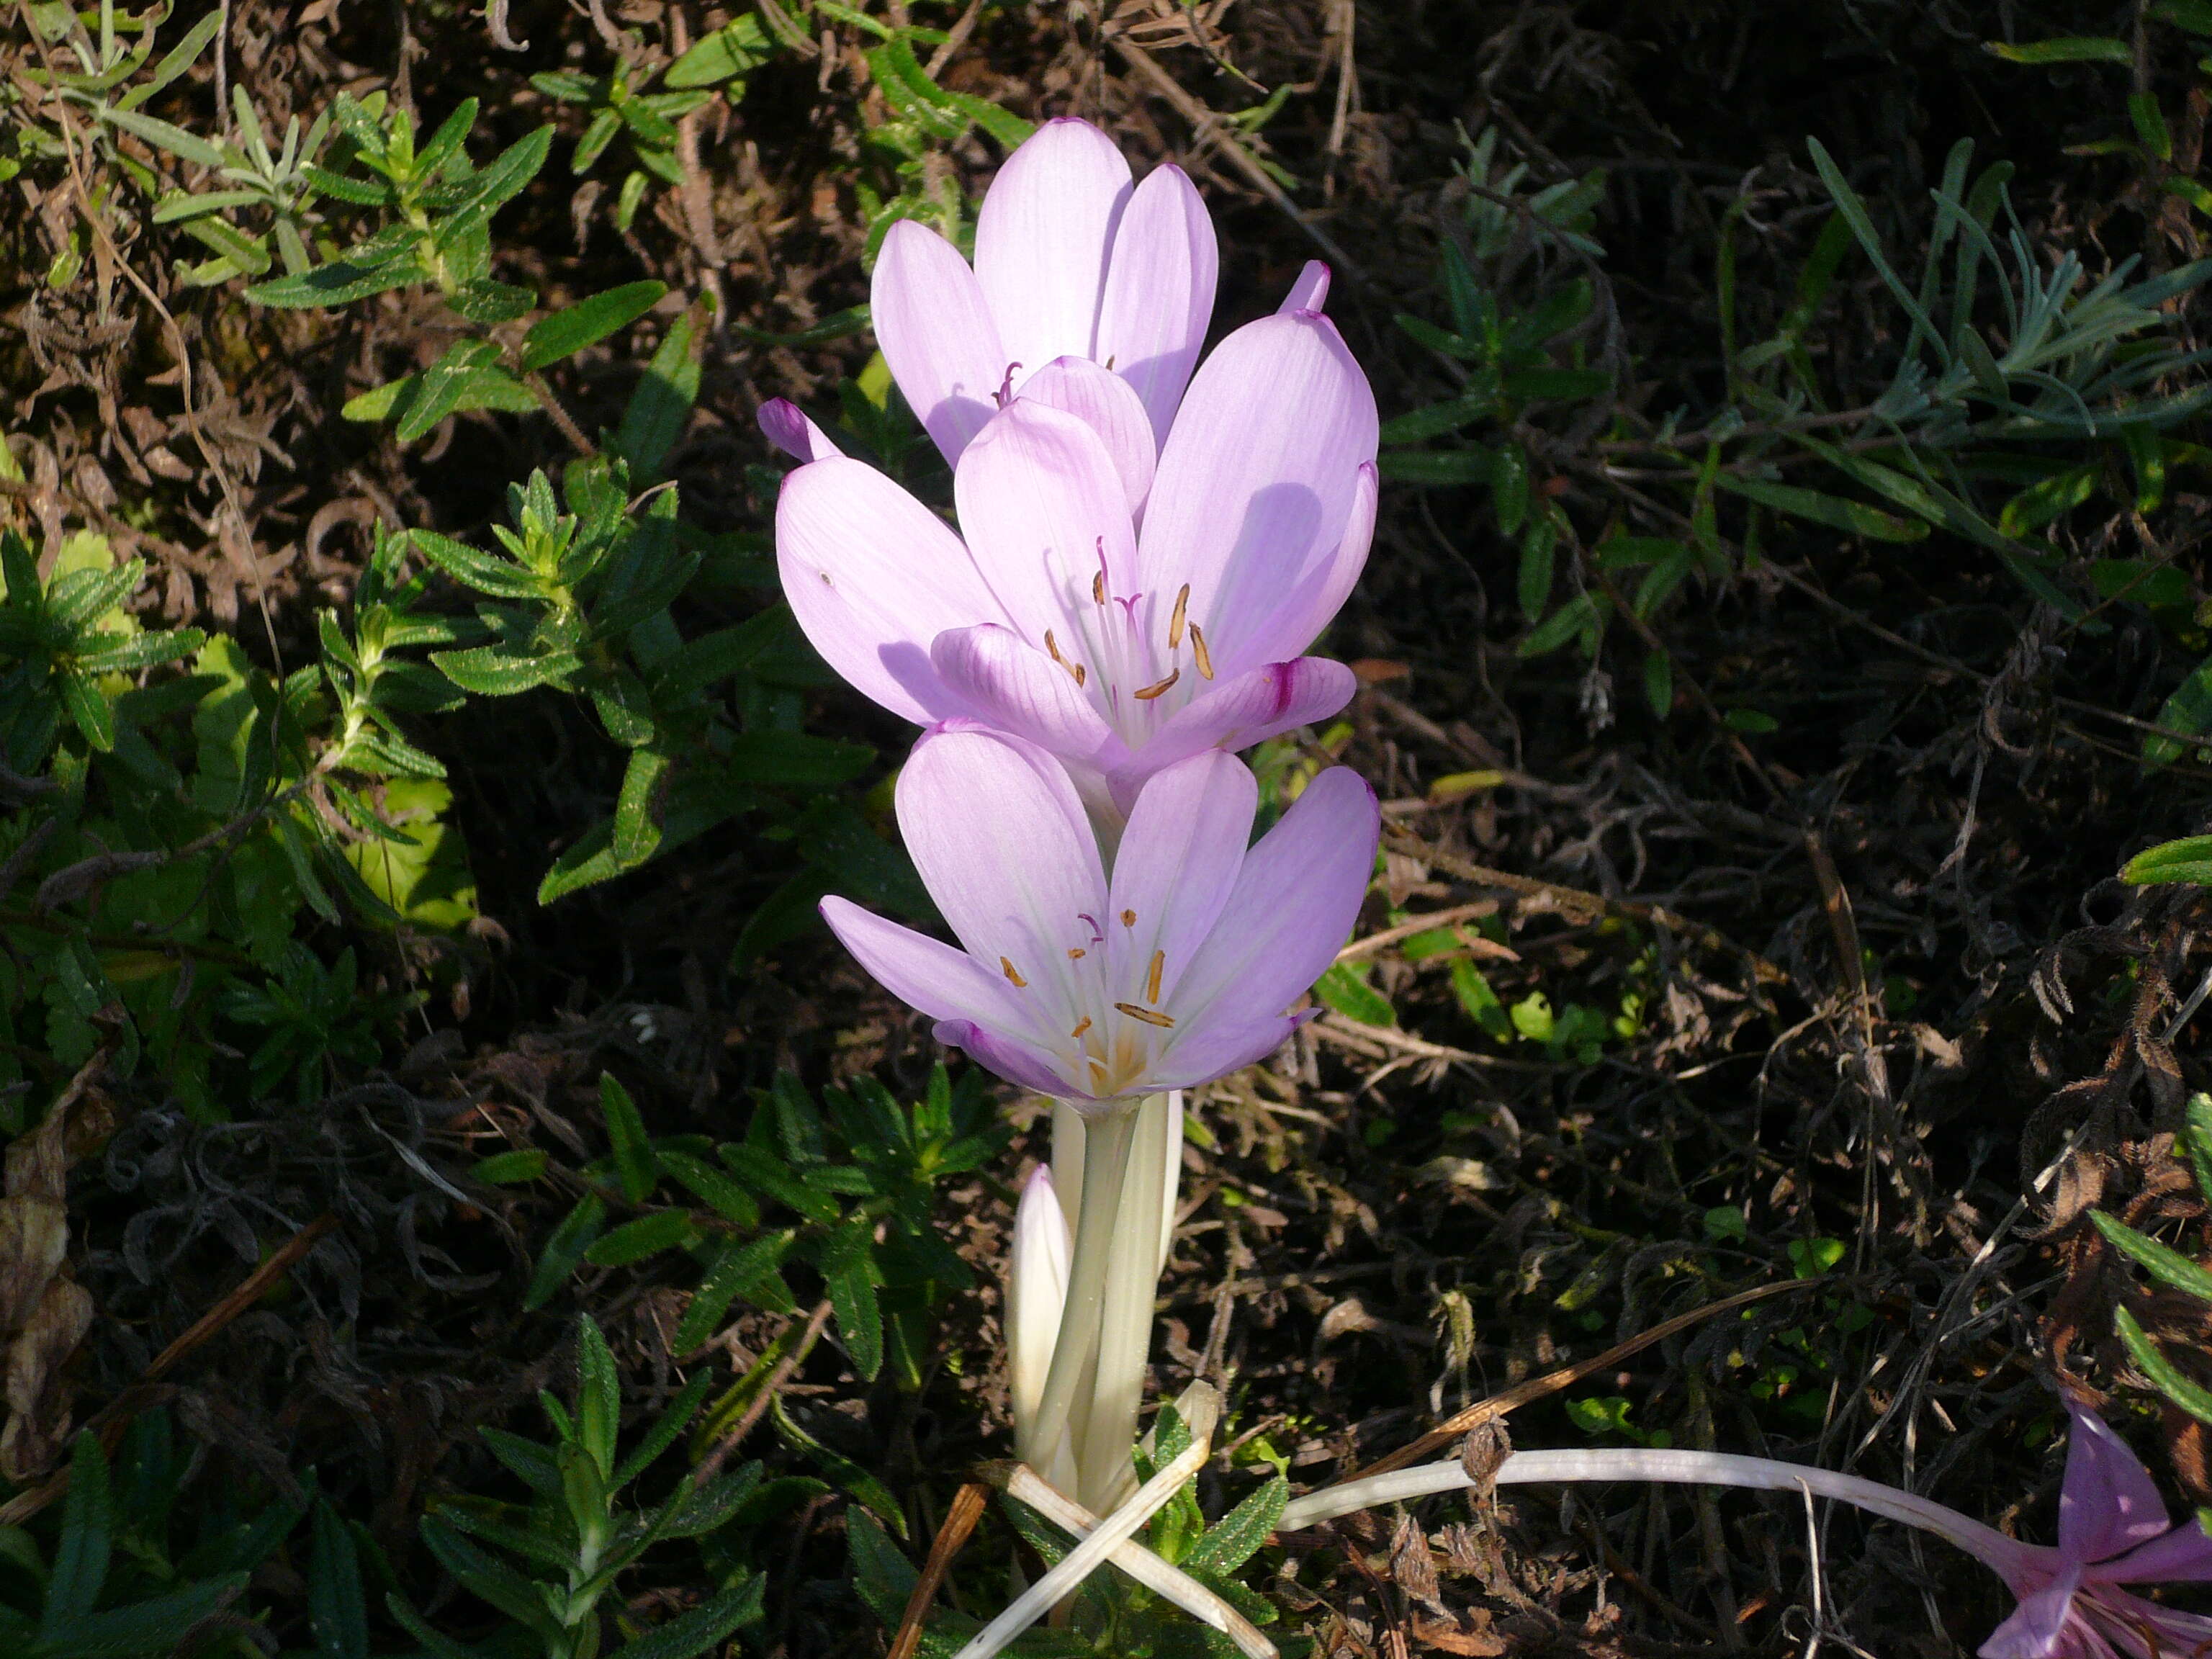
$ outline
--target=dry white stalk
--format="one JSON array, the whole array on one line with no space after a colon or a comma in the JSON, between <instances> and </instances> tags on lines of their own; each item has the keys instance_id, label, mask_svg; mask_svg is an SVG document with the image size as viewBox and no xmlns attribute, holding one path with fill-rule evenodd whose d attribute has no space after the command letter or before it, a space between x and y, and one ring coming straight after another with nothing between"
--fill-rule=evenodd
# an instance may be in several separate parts
<instances>
[{"instance_id":1,"label":"dry white stalk","mask_svg":"<svg viewBox=\"0 0 2212 1659\"><path fill-rule=\"evenodd\" d=\"M955 1659L991 1659L1082 1584L1158 1511L1206 1462L1211 1443L1201 1438L1170 1462L966 1644Z\"/></svg>"},{"instance_id":2,"label":"dry white stalk","mask_svg":"<svg viewBox=\"0 0 2212 1659\"><path fill-rule=\"evenodd\" d=\"M1115 1548L1106 1559L1136 1582L1227 1637L1248 1659L1279 1659L1277 1648L1228 1601L1133 1539ZM1042 1480L1026 1465L1021 1465L1009 1479L1006 1492L1079 1540L1087 1537L1098 1525L1098 1517Z\"/></svg>"}]
</instances>

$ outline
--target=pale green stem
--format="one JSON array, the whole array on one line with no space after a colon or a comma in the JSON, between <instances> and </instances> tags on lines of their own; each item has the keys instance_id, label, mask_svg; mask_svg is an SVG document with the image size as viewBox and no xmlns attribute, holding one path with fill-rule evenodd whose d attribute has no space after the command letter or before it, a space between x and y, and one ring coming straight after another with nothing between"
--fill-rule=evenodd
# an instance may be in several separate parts
<instances>
[{"instance_id":1,"label":"pale green stem","mask_svg":"<svg viewBox=\"0 0 2212 1659\"><path fill-rule=\"evenodd\" d=\"M1517 1452L1507 1458L1494 1477L1498 1485L1628 1480L1729 1486L1811 1494L1845 1503L1942 1537L2010 1580L2039 1551L1945 1505L1882 1483L1826 1469L1744 1455L1673 1449L1577 1449ZM1368 1507L1474 1486L1477 1481L1455 1460L1347 1481L1294 1500L1284 1510L1278 1530L1292 1530Z\"/></svg>"},{"instance_id":2,"label":"pale green stem","mask_svg":"<svg viewBox=\"0 0 2212 1659\"><path fill-rule=\"evenodd\" d=\"M1178 1103L1171 1095L1147 1097L1137 1110L1136 1127L1110 1240L1095 1379L1077 1436L1078 1501L1103 1513L1135 1486L1129 1455L1136 1437L1159 1272L1163 1211L1172 1203L1163 1182L1164 1145L1170 1126L1180 1128Z\"/></svg>"},{"instance_id":3,"label":"pale green stem","mask_svg":"<svg viewBox=\"0 0 2212 1659\"><path fill-rule=\"evenodd\" d=\"M1097 1357L1101 1319L1122 1189L1128 1168L1137 1117L1136 1103L1116 1103L1103 1114L1085 1118L1085 1146L1078 1224L1073 1246L1068 1292L1036 1418L1036 1445L1052 1446L1067 1434L1080 1381Z\"/></svg>"}]
</instances>

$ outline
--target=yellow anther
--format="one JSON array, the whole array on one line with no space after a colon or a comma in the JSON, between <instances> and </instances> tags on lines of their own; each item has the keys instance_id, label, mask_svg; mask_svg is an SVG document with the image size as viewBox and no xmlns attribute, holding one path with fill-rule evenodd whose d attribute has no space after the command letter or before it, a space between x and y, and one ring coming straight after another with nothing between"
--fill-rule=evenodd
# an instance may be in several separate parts
<instances>
[{"instance_id":1,"label":"yellow anther","mask_svg":"<svg viewBox=\"0 0 2212 1659\"><path fill-rule=\"evenodd\" d=\"M1168 642L1171 650L1179 647L1185 625L1186 610L1190 592L1190 585L1187 582L1182 586L1176 600L1170 622Z\"/></svg>"},{"instance_id":2,"label":"yellow anther","mask_svg":"<svg viewBox=\"0 0 2212 1659\"><path fill-rule=\"evenodd\" d=\"M1196 665L1200 676L1210 682L1215 678L1208 648L1199 625L1194 623L1188 627Z\"/></svg>"},{"instance_id":3,"label":"yellow anther","mask_svg":"<svg viewBox=\"0 0 2212 1659\"><path fill-rule=\"evenodd\" d=\"M1133 694L1136 699L1146 701L1156 699L1163 695L1176 683L1180 676L1180 669L1173 670L1165 678L1137 690Z\"/></svg>"},{"instance_id":4,"label":"yellow anther","mask_svg":"<svg viewBox=\"0 0 2212 1659\"><path fill-rule=\"evenodd\" d=\"M1011 983L1018 988L1025 988L1027 982L1018 972L1009 958L1002 956L1001 960L1002 972Z\"/></svg>"},{"instance_id":5,"label":"yellow anther","mask_svg":"<svg viewBox=\"0 0 2212 1659\"><path fill-rule=\"evenodd\" d=\"M1116 1002L1114 1006L1116 1010L1143 1023L1162 1028L1172 1028L1176 1023L1170 1015L1128 1003Z\"/></svg>"}]
</instances>

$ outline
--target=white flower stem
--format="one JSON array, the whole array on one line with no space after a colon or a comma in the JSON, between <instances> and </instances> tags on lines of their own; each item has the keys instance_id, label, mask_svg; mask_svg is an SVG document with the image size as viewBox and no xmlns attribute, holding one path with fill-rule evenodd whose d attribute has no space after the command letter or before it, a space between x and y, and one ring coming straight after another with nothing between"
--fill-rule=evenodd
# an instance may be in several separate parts
<instances>
[{"instance_id":1,"label":"white flower stem","mask_svg":"<svg viewBox=\"0 0 2212 1659\"><path fill-rule=\"evenodd\" d=\"M1814 1467L1732 1454L1671 1449L1575 1449L1517 1452L1507 1459L1494 1477L1498 1485L1628 1480L1732 1486L1812 1494L1843 1502L1936 1534L2007 1576L2034 1549L1943 1504L1876 1481ZM1278 1530L1291 1530L1374 1505L1473 1487L1476 1483L1459 1461L1425 1465L1348 1481L1293 1500L1285 1509Z\"/></svg>"},{"instance_id":2,"label":"white flower stem","mask_svg":"<svg viewBox=\"0 0 2212 1659\"><path fill-rule=\"evenodd\" d=\"M1077 1497L1080 1502L1103 1513L1135 1486L1129 1455L1136 1435L1153 1321L1164 1212L1173 1201L1164 1187L1164 1141L1170 1127L1180 1130L1180 1102L1173 1096L1147 1097L1139 1105L1109 1253L1095 1378L1076 1435Z\"/></svg>"},{"instance_id":3,"label":"white flower stem","mask_svg":"<svg viewBox=\"0 0 2212 1659\"><path fill-rule=\"evenodd\" d=\"M1101 1321L1121 1204L1137 1121L1136 1103L1129 1103L1085 1119L1085 1142L1077 1226L1070 1266L1069 1289L1037 1414L1032 1445L1050 1448L1069 1435L1079 1385L1097 1358Z\"/></svg>"}]
</instances>

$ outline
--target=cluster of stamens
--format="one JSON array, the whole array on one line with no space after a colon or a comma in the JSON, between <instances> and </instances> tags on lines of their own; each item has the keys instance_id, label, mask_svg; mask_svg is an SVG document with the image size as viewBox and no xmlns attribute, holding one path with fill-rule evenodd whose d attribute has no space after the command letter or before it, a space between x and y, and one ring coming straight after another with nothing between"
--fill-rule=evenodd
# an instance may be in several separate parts
<instances>
[{"instance_id":1,"label":"cluster of stamens","mask_svg":"<svg viewBox=\"0 0 2212 1659\"><path fill-rule=\"evenodd\" d=\"M1179 589L1167 625L1166 641L1170 665L1168 672L1130 693L1137 702L1155 702L1180 683L1183 667L1176 659L1188 635L1192 665L1201 678L1210 683L1215 677L1210 648L1200 625L1187 616L1191 590L1188 582ZM1099 564L1091 580L1091 603L1102 612L1097 644L1101 653L1107 651L1106 636L1112 622L1103 615L1116 602L1109 589L1103 537L1098 544ZM1042 639L1047 655L1081 688L1088 688L1091 676L1087 665L1063 648L1054 629L1046 629ZM1109 670L1103 687L1110 706L1115 700L1114 677ZM1132 616L1142 594L1121 602Z\"/></svg>"},{"instance_id":2,"label":"cluster of stamens","mask_svg":"<svg viewBox=\"0 0 2212 1659\"><path fill-rule=\"evenodd\" d=\"M1068 1039L1079 1045L1079 1057L1091 1072L1093 1088L1103 1092L1115 1079L1117 1060L1124 1082L1132 1079L1150 1060L1150 1045L1133 1041L1134 1032L1101 1030L1092 1015L1085 1013L1067 1033ZM1176 1019L1159 1008L1166 963L1164 950L1155 948L1146 966L1139 1000L1113 1000L1112 1011L1144 1026L1162 1030L1174 1030ZM1028 989L1030 982L1010 957L1002 956L999 963L1003 975L1016 989ZM1093 935L1091 945L1067 947L1066 954L1071 963L1085 959L1101 940L1095 921L1086 915L1080 919L1091 922ZM1134 928L1138 919L1135 910L1124 908L1118 918L1124 928ZM1070 988L1078 1001L1085 1000L1080 984Z\"/></svg>"}]
</instances>

